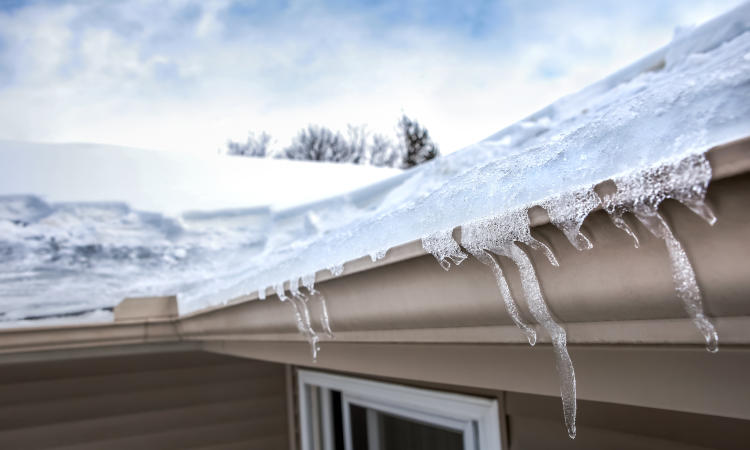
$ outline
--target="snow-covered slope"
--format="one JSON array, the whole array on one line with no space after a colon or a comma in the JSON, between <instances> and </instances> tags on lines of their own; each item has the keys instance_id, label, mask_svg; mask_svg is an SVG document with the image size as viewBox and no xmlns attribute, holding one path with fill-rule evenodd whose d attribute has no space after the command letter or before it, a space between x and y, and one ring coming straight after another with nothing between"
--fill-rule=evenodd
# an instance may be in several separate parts
<instances>
[{"instance_id":1,"label":"snow-covered slope","mask_svg":"<svg viewBox=\"0 0 750 450\"><path fill-rule=\"evenodd\" d=\"M578 93L562 99L526 119L470 147L353 192L283 210L236 209L258 204L271 190L293 186L294 199L301 200L318 185L345 172L317 173L303 182L300 170L270 179L267 168L187 161L153 152L153 158L129 162L127 152L113 162L108 152L75 144L62 148L36 144L0 143L0 193L13 195L0 198L0 312L6 320L113 306L124 295L178 294L183 313L315 273L316 271L458 226L546 202L556 195L571 192L662 162L701 152L717 144L750 135L750 3L677 38L670 45ZM355 174L360 182L367 181L364 170ZM187 209L203 212L183 214Z\"/></svg>"},{"instance_id":2,"label":"snow-covered slope","mask_svg":"<svg viewBox=\"0 0 750 450\"><path fill-rule=\"evenodd\" d=\"M0 142L0 327L21 320L71 315L70 320L80 320L85 313L110 309L125 296L174 294L216 289L211 280L261 252L269 241L279 247L314 232L326 222L337 219L323 216L312 219L294 209L297 203L314 201L388 177L401 171L363 166L256 159L215 155L199 158L171 153L97 145ZM107 314L93 315L106 320ZM268 203L272 206L247 206Z\"/></svg>"}]
</instances>

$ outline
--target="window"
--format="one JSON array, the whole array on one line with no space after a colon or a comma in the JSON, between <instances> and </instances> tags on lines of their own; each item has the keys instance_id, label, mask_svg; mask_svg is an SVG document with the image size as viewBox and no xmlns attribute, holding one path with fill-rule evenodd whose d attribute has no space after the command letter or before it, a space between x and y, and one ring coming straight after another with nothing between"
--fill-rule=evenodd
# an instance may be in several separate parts
<instances>
[{"instance_id":1,"label":"window","mask_svg":"<svg viewBox=\"0 0 750 450\"><path fill-rule=\"evenodd\" d=\"M500 449L498 409L496 400L440 392L311 371L299 370L298 375L302 450L479 450Z\"/></svg>"}]
</instances>

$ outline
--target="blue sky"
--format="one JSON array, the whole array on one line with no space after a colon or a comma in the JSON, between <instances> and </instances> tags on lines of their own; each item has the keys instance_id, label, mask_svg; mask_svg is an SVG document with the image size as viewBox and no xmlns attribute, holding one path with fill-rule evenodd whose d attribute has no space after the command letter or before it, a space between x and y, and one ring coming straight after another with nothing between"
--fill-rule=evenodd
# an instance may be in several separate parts
<instances>
[{"instance_id":1,"label":"blue sky","mask_svg":"<svg viewBox=\"0 0 750 450\"><path fill-rule=\"evenodd\" d=\"M343 129L347 123L365 124L373 131L391 134L401 111L421 120L446 152L453 151L487 136L564 95L581 88L670 41L676 25L698 24L739 4L739 0L529 1L304 1L194 1L190 0L60 1L0 1L0 139L96 142L197 153L213 153L229 139L243 139L248 131L268 130L283 146L299 128L312 123Z\"/></svg>"}]
</instances>

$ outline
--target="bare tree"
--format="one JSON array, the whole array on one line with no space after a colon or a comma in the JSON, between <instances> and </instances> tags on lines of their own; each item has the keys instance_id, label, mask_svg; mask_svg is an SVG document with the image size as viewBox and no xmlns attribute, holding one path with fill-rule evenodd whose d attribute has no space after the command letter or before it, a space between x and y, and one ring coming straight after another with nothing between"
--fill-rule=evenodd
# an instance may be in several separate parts
<instances>
[{"instance_id":1,"label":"bare tree","mask_svg":"<svg viewBox=\"0 0 750 450\"><path fill-rule=\"evenodd\" d=\"M364 127L349 126L346 138L340 132L334 132L326 127L309 125L306 129L301 130L293 140L291 144L275 157L299 160L338 162L344 162L358 164L365 164L367 157L367 133Z\"/></svg>"},{"instance_id":2,"label":"bare tree","mask_svg":"<svg viewBox=\"0 0 750 450\"><path fill-rule=\"evenodd\" d=\"M416 121L403 115L398 123L399 138L394 141L380 134L370 134L364 126L348 126L346 136L322 126L311 125L301 130L293 139L290 145L276 152L271 152L270 148L271 136L264 132L258 135L250 133L246 143L228 142L228 153L232 155L263 157L271 156L278 158L312 161L321 161L358 164L369 164L382 167L393 167L410 168L439 156L439 150L430 138L427 130Z\"/></svg>"},{"instance_id":3,"label":"bare tree","mask_svg":"<svg viewBox=\"0 0 750 450\"><path fill-rule=\"evenodd\" d=\"M398 167L401 163L403 151L394 141L380 134L376 134L372 136L372 142L368 154L370 164L379 167Z\"/></svg>"},{"instance_id":4,"label":"bare tree","mask_svg":"<svg viewBox=\"0 0 750 450\"><path fill-rule=\"evenodd\" d=\"M227 146L227 153L234 156L266 157L269 153L269 146L271 141L271 137L268 133L263 132L258 135L251 132L248 136L246 143L240 143L232 141L228 141Z\"/></svg>"}]
</instances>

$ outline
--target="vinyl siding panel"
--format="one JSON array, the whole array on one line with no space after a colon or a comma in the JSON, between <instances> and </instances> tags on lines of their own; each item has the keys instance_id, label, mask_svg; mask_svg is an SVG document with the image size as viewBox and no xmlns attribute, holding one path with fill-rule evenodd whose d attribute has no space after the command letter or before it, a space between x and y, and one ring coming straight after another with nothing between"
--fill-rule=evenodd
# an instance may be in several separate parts
<instances>
[{"instance_id":1,"label":"vinyl siding panel","mask_svg":"<svg viewBox=\"0 0 750 450\"><path fill-rule=\"evenodd\" d=\"M17 449L222 449L241 448L286 449L288 444L285 375L284 365L194 352L181 352L6 365L0 369L0 448Z\"/></svg>"}]
</instances>

